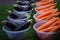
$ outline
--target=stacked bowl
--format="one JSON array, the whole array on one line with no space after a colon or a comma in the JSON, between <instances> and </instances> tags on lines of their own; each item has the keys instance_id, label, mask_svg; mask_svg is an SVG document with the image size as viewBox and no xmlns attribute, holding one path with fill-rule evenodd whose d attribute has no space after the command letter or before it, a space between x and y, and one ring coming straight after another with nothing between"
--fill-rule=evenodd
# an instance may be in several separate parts
<instances>
[{"instance_id":1,"label":"stacked bowl","mask_svg":"<svg viewBox=\"0 0 60 40\"><path fill-rule=\"evenodd\" d=\"M54 2L54 0L42 0L36 3L36 5L37 7L35 9L36 13L33 17L37 23L36 24L35 23L33 27L38 37L42 40L53 40L53 38L55 35L54 34L59 31L60 31L59 28L60 30L60 23L59 25L60 21L59 23L60 19L58 16L60 13L56 7L57 3ZM55 36L55 38L56 38L56 37Z\"/></svg>"},{"instance_id":2,"label":"stacked bowl","mask_svg":"<svg viewBox=\"0 0 60 40\"><path fill-rule=\"evenodd\" d=\"M9 11L7 12L11 14L7 17L7 20L5 24L2 29L4 30L4 31L7 35L9 39L20 40L25 38L26 37L29 30L31 26L31 20L30 20L32 9L31 3L28 1L19 1L15 4L14 5L13 11Z\"/></svg>"}]
</instances>

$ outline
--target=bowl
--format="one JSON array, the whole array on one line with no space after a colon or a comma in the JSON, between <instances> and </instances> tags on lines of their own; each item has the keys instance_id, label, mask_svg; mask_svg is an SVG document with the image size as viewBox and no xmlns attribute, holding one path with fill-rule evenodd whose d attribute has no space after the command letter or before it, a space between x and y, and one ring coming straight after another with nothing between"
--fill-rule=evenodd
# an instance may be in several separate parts
<instances>
[{"instance_id":1,"label":"bowl","mask_svg":"<svg viewBox=\"0 0 60 40\"><path fill-rule=\"evenodd\" d=\"M42 25L46 22L48 21L42 21L40 22L39 22L35 24L34 25L33 27L38 37L42 40L51 40L55 33L56 32L42 32L37 30L38 27Z\"/></svg>"}]
</instances>

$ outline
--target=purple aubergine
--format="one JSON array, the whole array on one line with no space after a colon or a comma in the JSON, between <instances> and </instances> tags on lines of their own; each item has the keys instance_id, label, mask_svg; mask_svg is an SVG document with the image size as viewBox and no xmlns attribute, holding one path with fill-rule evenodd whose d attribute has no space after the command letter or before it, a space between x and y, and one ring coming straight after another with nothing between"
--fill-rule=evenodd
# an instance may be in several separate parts
<instances>
[{"instance_id":1,"label":"purple aubergine","mask_svg":"<svg viewBox=\"0 0 60 40\"><path fill-rule=\"evenodd\" d=\"M6 22L5 26L13 31L16 29L16 25L12 24L14 23Z\"/></svg>"}]
</instances>

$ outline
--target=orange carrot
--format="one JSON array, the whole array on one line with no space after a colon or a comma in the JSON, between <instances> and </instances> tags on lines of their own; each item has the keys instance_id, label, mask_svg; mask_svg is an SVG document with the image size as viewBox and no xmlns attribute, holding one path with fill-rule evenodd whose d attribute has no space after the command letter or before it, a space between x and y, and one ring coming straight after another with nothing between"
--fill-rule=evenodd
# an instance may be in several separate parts
<instances>
[{"instance_id":1,"label":"orange carrot","mask_svg":"<svg viewBox=\"0 0 60 40\"><path fill-rule=\"evenodd\" d=\"M46 28L42 30L39 31L43 32L56 32L60 27L58 24L57 26L53 26Z\"/></svg>"},{"instance_id":2,"label":"orange carrot","mask_svg":"<svg viewBox=\"0 0 60 40\"><path fill-rule=\"evenodd\" d=\"M50 15L50 16L45 19L48 20L52 18L57 16L57 14L54 14Z\"/></svg>"},{"instance_id":3,"label":"orange carrot","mask_svg":"<svg viewBox=\"0 0 60 40\"><path fill-rule=\"evenodd\" d=\"M45 6L45 7L56 6L56 2L55 4L50 3L46 5Z\"/></svg>"},{"instance_id":4,"label":"orange carrot","mask_svg":"<svg viewBox=\"0 0 60 40\"><path fill-rule=\"evenodd\" d=\"M48 32L55 32L60 29L60 25L59 25L57 26L56 26L50 31Z\"/></svg>"},{"instance_id":5,"label":"orange carrot","mask_svg":"<svg viewBox=\"0 0 60 40\"><path fill-rule=\"evenodd\" d=\"M48 15L52 14L53 13L51 12L55 13L59 10L55 9L51 9L53 10L49 10L43 14L42 14L36 17L39 19ZM53 12L53 11L54 11L55 12Z\"/></svg>"},{"instance_id":6,"label":"orange carrot","mask_svg":"<svg viewBox=\"0 0 60 40\"><path fill-rule=\"evenodd\" d=\"M54 27L50 27L40 30L42 32L47 32L51 31Z\"/></svg>"},{"instance_id":7,"label":"orange carrot","mask_svg":"<svg viewBox=\"0 0 60 40\"><path fill-rule=\"evenodd\" d=\"M49 27L39 31L45 32L48 32L52 30L54 27L54 26L58 26L60 24L60 20L58 20L55 22L50 26Z\"/></svg>"},{"instance_id":8,"label":"orange carrot","mask_svg":"<svg viewBox=\"0 0 60 40\"><path fill-rule=\"evenodd\" d=\"M51 0L42 0L37 3L42 3L46 2L51 1ZM55 0L52 0L53 1Z\"/></svg>"},{"instance_id":9,"label":"orange carrot","mask_svg":"<svg viewBox=\"0 0 60 40\"><path fill-rule=\"evenodd\" d=\"M52 15L48 15L42 18L39 18L43 20L48 20L52 18L57 16L59 14L50 14Z\"/></svg>"},{"instance_id":10,"label":"orange carrot","mask_svg":"<svg viewBox=\"0 0 60 40\"><path fill-rule=\"evenodd\" d=\"M54 10L50 10L46 12L45 13L38 16L37 17L38 19L46 16L47 15L51 14L53 11Z\"/></svg>"},{"instance_id":11,"label":"orange carrot","mask_svg":"<svg viewBox=\"0 0 60 40\"><path fill-rule=\"evenodd\" d=\"M43 1L48 1L46 0L40 0Z\"/></svg>"},{"instance_id":12,"label":"orange carrot","mask_svg":"<svg viewBox=\"0 0 60 40\"><path fill-rule=\"evenodd\" d=\"M38 3L42 3L48 1L46 0L45 1L41 1Z\"/></svg>"},{"instance_id":13,"label":"orange carrot","mask_svg":"<svg viewBox=\"0 0 60 40\"><path fill-rule=\"evenodd\" d=\"M59 13L55 13L57 14L53 14L47 18L45 19L48 20L54 17L58 16Z\"/></svg>"},{"instance_id":14,"label":"orange carrot","mask_svg":"<svg viewBox=\"0 0 60 40\"><path fill-rule=\"evenodd\" d=\"M56 24L60 24L60 20L58 20L51 25L50 24L50 28L51 26L55 26Z\"/></svg>"},{"instance_id":15,"label":"orange carrot","mask_svg":"<svg viewBox=\"0 0 60 40\"><path fill-rule=\"evenodd\" d=\"M49 0L40 0L43 1L51 1ZM55 0L53 0L53 1L54 1Z\"/></svg>"},{"instance_id":16,"label":"orange carrot","mask_svg":"<svg viewBox=\"0 0 60 40\"><path fill-rule=\"evenodd\" d=\"M45 28L46 28L52 24L59 19L54 17L53 18L49 20L49 21L42 25L37 28L37 30L41 30Z\"/></svg>"},{"instance_id":17,"label":"orange carrot","mask_svg":"<svg viewBox=\"0 0 60 40\"><path fill-rule=\"evenodd\" d=\"M45 16L39 19L45 20L49 17L53 15L50 15L52 14Z\"/></svg>"},{"instance_id":18,"label":"orange carrot","mask_svg":"<svg viewBox=\"0 0 60 40\"><path fill-rule=\"evenodd\" d=\"M41 5L45 5L49 3L53 2L53 0L49 0L51 1L44 2L42 3L40 2L37 4Z\"/></svg>"},{"instance_id":19,"label":"orange carrot","mask_svg":"<svg viewBox=\"0 0 60 40\"><path fill-rule=\"evenodd\" d=\"M55 8L55 6L54 6L47 8L39 11L43 12L46 12L47 11Z\"/></svg>"},{"instance_id":20,"label":"orange carrot","mask_svg":"<svg viewBox=\"0 0 60 40\"><path fill-rule=\"evenodd\" d=\"M52 6L56 6L56 4L50 4L52 3L45 5L43 8L44 9L45 9ZM42 9L42 8L41 8L41 9Z\"/></svg>"},{"instance_id":21,"label":"orange carrot","mask_svg":"<svg viewBox=\"0 0 60 40\"><path fill-rule=\"evenodd\" d=\"M56 9L53 9L53 14L58 12L58 11L57 7Z\"/></svg>"},{"instance_id":22,"label":"orange carrot","mask_svg":"<svg viewBox=\"0 0 60 40\"><path fill-rule=\"evenodd\" d=\"M57 21L51 25L49 26L55 26L56 24L60 24L60 20Z\"/></svg>"},{"instance_id":23,"label":"orange carrot","mask_svg":"<svg viewBox=\"0 0 60 40\"><path fill-rule=\"evenodd\" d=\"M50 16L46 16L46 18L44 19L48 20L53 17L56 17L59 13L56 12L59 10L56 9L55 8Z\"/></svg>"},{"instance_id":24,"label":"orange carrot","mask_svg":"<svg viewBox=\"0 0 60 40\"><path fill-rule=\"evenodd\" d=\"M51 4L46 5L43 7L42 8L38 7L36 9L37 11L48 8L56 5L57 4L53 4L49 3Z\"/></svg>"}]
</instances>

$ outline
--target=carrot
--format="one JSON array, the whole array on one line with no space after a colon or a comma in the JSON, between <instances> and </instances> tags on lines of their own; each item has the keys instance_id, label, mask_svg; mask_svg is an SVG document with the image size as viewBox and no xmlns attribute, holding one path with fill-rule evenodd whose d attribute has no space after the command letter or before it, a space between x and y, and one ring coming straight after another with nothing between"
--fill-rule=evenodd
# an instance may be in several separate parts
<instances>
[{"instance_id":1,"label":"carrot","mask_svg":"<svg viewBox=\"0 0 60 40\"><path fill-rule=\"evenodd\" d=\"M51 1L44 2L42 3L40 2L37 4L41 5L45 5L49 3L53 2L53 0L49 0Z\"/></svg>"},{"instance_id":2,"label":"carrot","mask_svg":"<svg viewBox=\"0 0 60 40\"><path fill-rule=\"evenodd\" d=\"M49 3L51 4L46 5L43 7L42 8L38 7L36 9L37 11L48 8L52 6L55 6L57 4L53 4Z\"/></svg>"},{"instance_id":3,"label":"carrot","mask_svg":"<svg viewBox=\"0 0 60 40\"><path fill-rule=\"evenodd\" d=\"M51 26L55 26L56 24L60 24L60 20L57 21L51 25L50 24L50 28Z\"/></svg>"},{"instance_id":4,"label":"carrot","mask_svg":"<svg viewBox=\"0 0 60 40\"><path fill-rule=\"evenodd\" d=\"M57 16L57 14L54 14L50 15L50 16L45 19L48 20L52 18Z\"/></svg>"},{"instance_id":5,"label":"carrot","mask_svg":"<svg viewBox=\"0 0 60 40\"><path fill-rule=\"evenodd\" d=\"M52 30L54 27L54 26L58 26L60 24L60 20L58 20L55 22L50 26L47 26L49 27L42 30L39 30L43 32L48 32Z\"/></svg>"},{"instance_id":6,"label":"carrot","mask_svg":"<svg viewBox=\"0 0 60 40\"><path fill-rule=\"evenodd\" d=\"M54 10L50 10L46 12L45 13L38 16L37 17L38 19L46 16L47 15L51 14L53 11Z\"/></svg>"},{"instance_id":7,"label":"carrot","mask_svg":"<svg viewBox=\"0 0 60 40\"><path fill-rule=\"evenodd\" d=\"M42 8L44 9L52 6L56 6L56 4L50 4L52 3L46 5Z\"/></svg>"},{"instance_id":8,"label":"carrot","mask_svg":"<svg viewBox=\"0 0 60 40\"><path fill-rule=\"evenodd\" d=\"M55 8L55 6L54 6L47 8L39 11L43 12L46 12L47 11Z\"/></svg>"},{"instance_id":9,"label":"carrot","mask_svg":"<svg viewBox=\"0 0 60 40\"><path fill-rule=\"evenodd\" d=\"M43 1L51 1L49 0L40 0ZM55 0L53 0L53 1L54 1Z\"/></svg>"},{"instance_id":10,"label":"carrot","mask_svg":"<svg viewBox=\"0 0 60 40\"><path fill-rule=\"evenodd\" d=\"M46 0L40 0L43 1L48 1Z\"/></svg>"},{"instance_id":11,"label":"carrot","mask_svg":"<svg viewBox=\"0 0 60 40\"><path fill-rule=\"evenodd\" d=\"M51 0L41 0L41 1L38 2L41 3L46 2ZM53 1L55 0L52 0Z\"/></svg>"},{"instance_id":12,"label":"carrot","mask_svg":"<svg viewBox=\"0 0 60 40\"><path fill-rule=\"evenodd\" d=\"M57 16L57 14L53 15L55 14L50 14L52 15L48 15L44 17L40 18L40 19L44 20L48 20L53 17Z\"/></svg>"},{"instance_id":13,"label":"carrot","mask_svg":"<svg viewBox=\"0 0 60 40\"><path fill-rule=\"evenodd\" d=\"M48 20L54 17L58 16L59 13L55 13L57 14L53 14L47 18L45 19Z\"/></svg>"},{"instance_id":14,"label":"carrot","mask_svg":"<svg viewBox=\"0 0 60 40\"><path fill-rule=\"evenodd\" d=\"M45 1L41 1L38 3L42 3L48 1L46 0Z\"/></svg>"},{"instance_id":15,"label":"carrot","mask_svg":"<svg viewBox=\"0 0 60 40\"><path fill-rule=\"evenodd\" d=\"M37 19L41 19L42 18L43 19L47 18L44 16L47 16L51 14L52 13L45 13L40 15L39 16L38 14ZM44 17L45 18L43 18L43 17Z\"/></svg>"},{"instance_id":16,"label":"carrot","mask_svg":"<svg viewBox=\"0 0 60 40\"><path fill-rule=\"evenodd\" d=\"M49 20L49 21L42 25L37 28L37 30L40 30L46 28L52 24L59 19L54 17L53 18Z\"/></svg>"},{"instance_id":17,"label":"carrot","mask_svg":"<svg viewBox=\"0 0 60 40\"><path fill-rule=\"evenodd\" d=\"M43 32L48 32L54 28L55 27L50 27L46 28L42 30L39 31Z\"/></svg>"},{"instance_id":18,"label":"carrot","mask_svg":"<svg viewBox=\"0 0 60 40\"><path fill-rule=\"evenodd\" d=\"M60 26L56 25L58 26L53 26L46 28L42 30L39 31L43 32L56 32L59 28ZM55 28L56 28L56 29L55 30Z\"/></svg>"},{"instance_id":19,"label":"carrot","mask_svg":"<svg viewBox=\"0 0 60 40\"><path fill-rule=\"evenodd\" d=\"M58 11L56 14L53 14L56 16L60 14Z\"/></svg>"},{"instance_id":20,"label":"carrot","mask_svg":"<svg viewBox=\"0 0 60 40\"><path fill-rule=\"evenodd\" d=\"M52 14L45 19L48 20L52 18L57 16L59 14Z\"/></svg>"},{"instance_id":21,"label":"carrot","mask_svg":"<svg viewBox=\"0 0 60 40\"><path fill-rule=\"evenodd\" d=\"M55 13L59 10L55 9L51 9L53 10L49 10L43 14L42 14L36 17L39 19L48 15L52 14L53 13L51 12ZM55 12L53 12L53 11L54 11Z\"/></svg>"},{"instance_id":22,"label":"carrot","mask_svg":"<svg viewBox=\"0 0 60 40\"><path fill-rule=\"evenodd\" d=\"M44 18L47 20L48 20L53 17L56 17L59 13L56 12L59 10L56 9L55 8L50 16L49 15Z\"/></svg>"},{"instance_id":23,"label":"carrot","mask_svg":"<svg viewBox=\"0 0 60 40\"><path fill-rule=\"evenodd\" d=\"M60 29L60 25L59 25L57 26L56 26L50 31L48 32L55 32Z\"/></svg>"},{"instance_id":24,"label":"carrot","mask_svg":"<svg viewBox=\"0 0 60 40\"><path fill-rule=\"evenodd\" d=\"M52 15L48 15L39 19L45 20Z\"/></svg>"},{"instance_id":25,"label":"carrot","mask_svg":"<svg viewBox=\"0 0 60 40\"><path fill-rule=\"evenodd\" d=\"M53 18L54 15L53 14L49 16L45 19L47 20L50 20L51 16Z\"/></svg>"}]
</instances>

